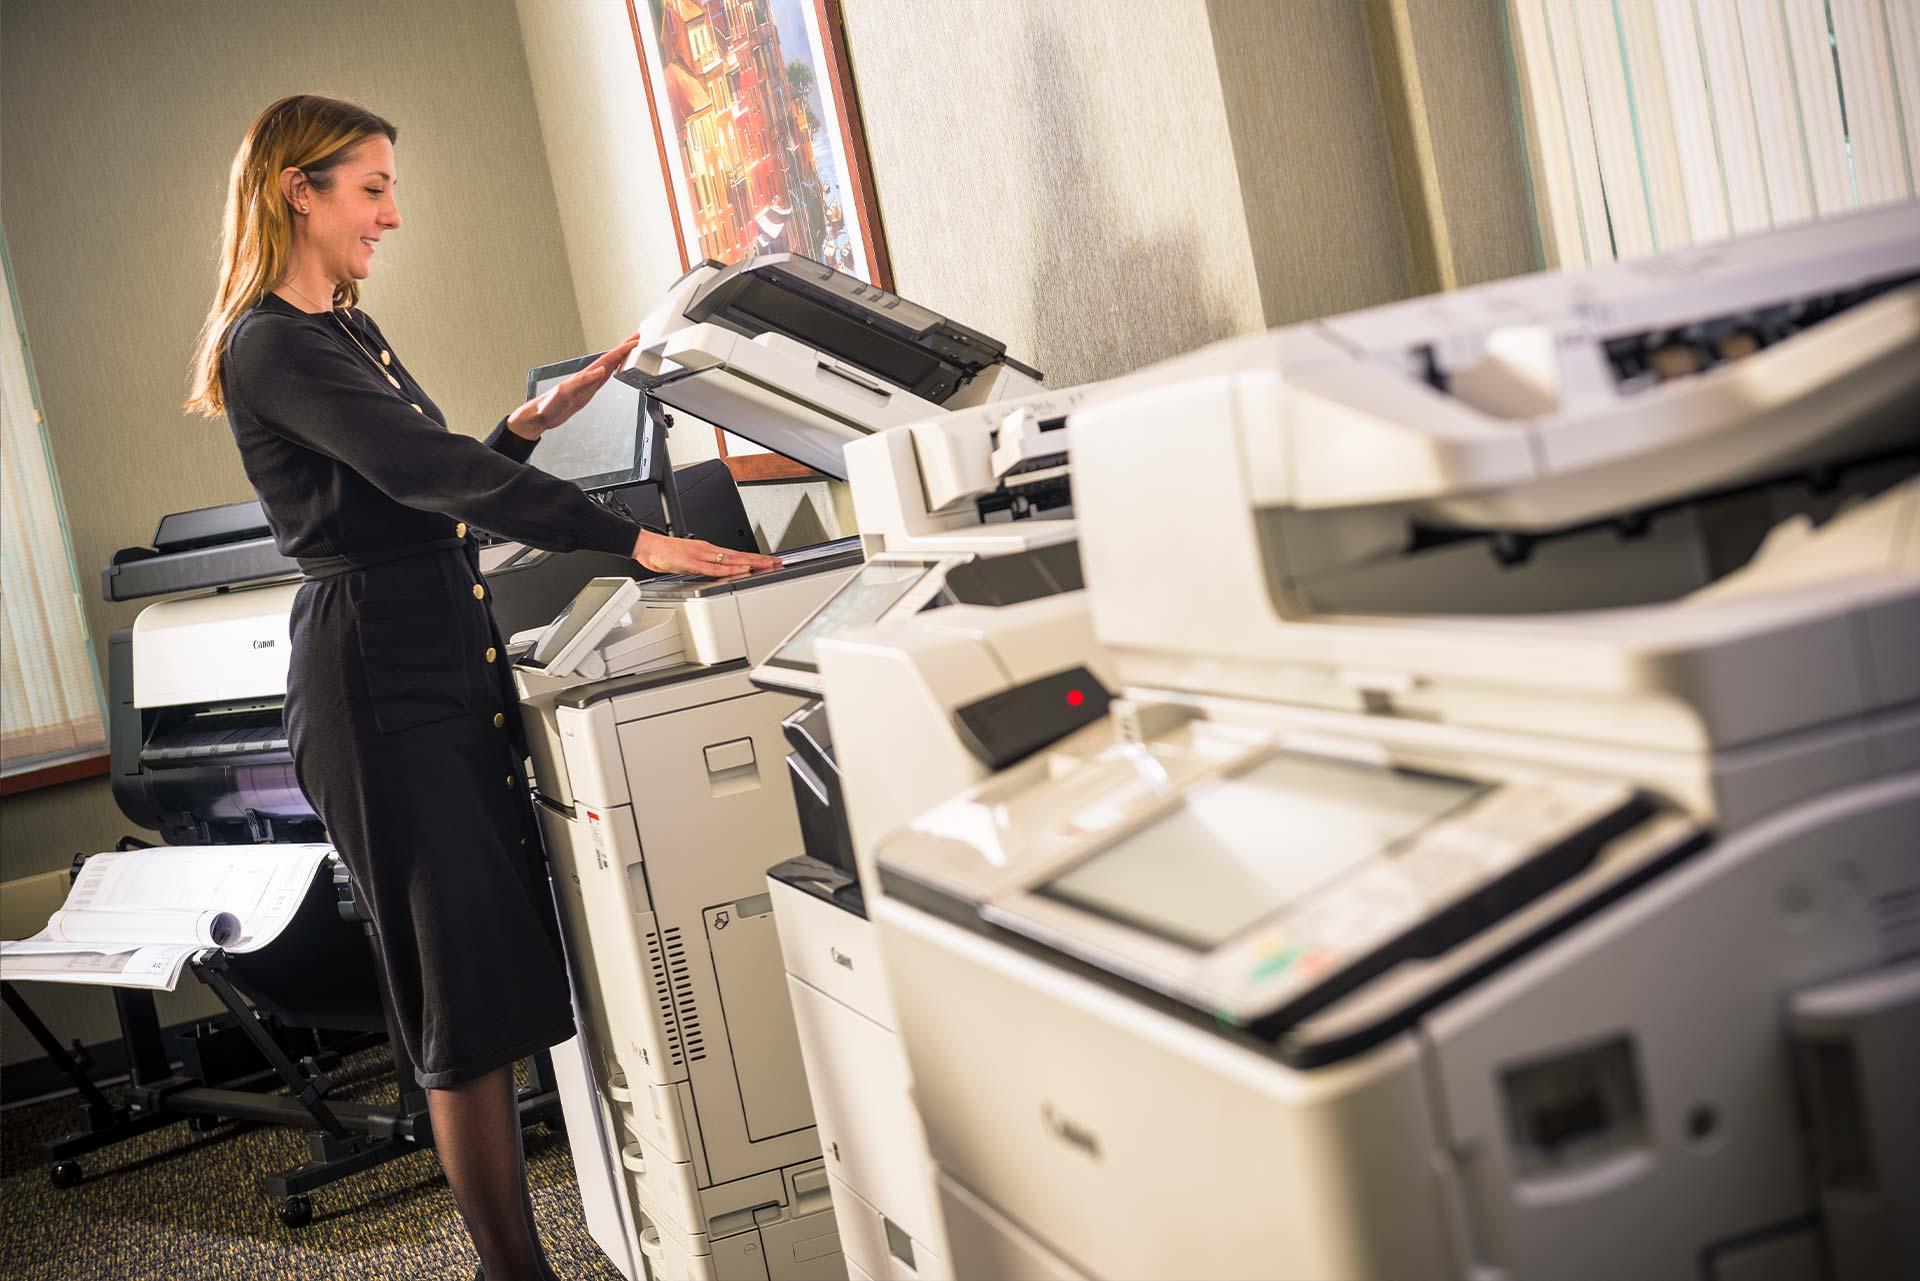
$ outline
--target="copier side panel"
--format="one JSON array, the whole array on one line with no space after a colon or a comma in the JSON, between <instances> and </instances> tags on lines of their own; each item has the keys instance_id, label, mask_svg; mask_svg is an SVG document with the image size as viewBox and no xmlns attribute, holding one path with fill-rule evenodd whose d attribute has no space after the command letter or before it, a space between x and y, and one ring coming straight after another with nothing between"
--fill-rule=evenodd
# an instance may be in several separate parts
<instances>
[{"instance_id":1,"label":"copier side panel","mask_svg":"<svg viewBox=\"0 0 1920 1281\"><path fill-rule=\"evenodd\" d=\"M1306 1074L990 940L884 896L875 907L929 1146L944 1179L963 1186L1092 1275L1111 1278L1292 1276L1405 1277L1450 1273L1454 1254L1434 1166L1437 1126L1412 1039L1399 1037L1348 1065ZM997 1259L970 1253L968 1229L947 1219L955 1275L992 1276ZM1166 1180L1168 1169L1206 1171L1206 1178ZM1368 1216L1370 1205L1390 1215L1383 1223Z\"/></svg>"},{"instance_id":2,"label":"copier side panel","mask_svg":"<svg viewBox=\"0 0 1920 1281\"><path fill-rule=\"evenodd\" d=\"M1805 1218L1813 1208L1783 1012L1796 990L1889 963L1901 946L1875 905L1920 892L1912 833L1920 829L1920 775L1842 789L1736 832L1589 923L1439 1010L1427 1023L1462 1186L1472 1264L1512 1276L1575 1275L1580 1259L1612 1276L1695 1277L1704 1251ZM1564 1133L1581 1090L1592 1094L1581 1134ZM1540 1108L1558 1118L1550 1144L1529 1136Z\"/></svg>"},{"instance_id":3,"label":"copier side panel","mask_svg":"<svg viewBox=\"0 0 1920 1281\"><path fill-rule=\"evenodd\" d=\"M785 746L780 720L798 704L789 696L757 692L621 724L617 734L645 858L645 876L668 973L689 1082L698 1108L705 1156L714 1182L723 1182L818 1156L818 1147L765 884L766 868L801 853L799 828L784 770Z\"/></svg>"}]
</instances>

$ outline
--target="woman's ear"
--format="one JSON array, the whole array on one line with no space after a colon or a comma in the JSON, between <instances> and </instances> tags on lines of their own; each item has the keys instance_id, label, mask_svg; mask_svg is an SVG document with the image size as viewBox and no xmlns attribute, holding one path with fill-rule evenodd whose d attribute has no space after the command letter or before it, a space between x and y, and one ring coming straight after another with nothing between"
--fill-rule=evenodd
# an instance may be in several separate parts
<instances>
[{"instance_id":1,"label":"woman's ear","mask_svg":"<svg viewBox=\"0 0 1920 1281\"><path fill-rule=\"evenodd\" d=\"M290 166L280 171L279 184L283 198L296 212L304 214L309 211L309 206L311 186L306 176L299 167Z\"/></svg>"}]
</instances>

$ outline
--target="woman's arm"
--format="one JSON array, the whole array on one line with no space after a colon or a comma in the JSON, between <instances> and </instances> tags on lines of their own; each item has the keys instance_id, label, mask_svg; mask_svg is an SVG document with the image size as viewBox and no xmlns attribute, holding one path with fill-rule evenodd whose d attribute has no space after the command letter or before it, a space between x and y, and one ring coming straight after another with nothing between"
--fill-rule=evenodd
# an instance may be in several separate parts
<instances>
[{"instance_id":1,"label":"woman's arm","mask_svg":"<svg viewBox=\"0 0 1920 1281\"><path fill-rule=\"evenodd\" d=\"M463 520L544 550L561 551L589 548L633 556L641 528L589 501L577 486L521 464L514 455L522 443L529 454L534 442L520 439L503 421L486 443L440 428L310 321L268 313L254 313L235 330L227 351L229 385L234 395L276 434L346 465L397 502Z\"/></svg>"}]
</instances>

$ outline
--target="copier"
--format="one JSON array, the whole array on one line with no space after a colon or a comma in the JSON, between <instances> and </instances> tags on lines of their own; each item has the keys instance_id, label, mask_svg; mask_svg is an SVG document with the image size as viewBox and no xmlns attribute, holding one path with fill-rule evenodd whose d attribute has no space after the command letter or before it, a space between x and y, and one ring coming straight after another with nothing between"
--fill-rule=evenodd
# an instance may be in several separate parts
<instances>
[{"instance_id":1,"label":"copier","mask_svg":"<svg viewBox=\"0 0 1920 1281\"><path fill-rule=\"evenodd\" d=\"M845 1276L833 1202L785 983L766 870L803 852L787 771L782 723L799 705L795 694L754 684L752 670L856 573L864 557L859 537L783 553L782 568L729 582L669 576L634 585L598 579L521 653L516 666L533 749L533 775L568 948L584 1055L568 1118L591 1233L629 1278L804 1278ZM811 261L780 255L725 267L705 263L680 281L642 325L641 342L619 377L655 401L845 480L844 449L878 429L1037 386L1037 375L1005 359L1003 344Z\"/></svg>"},{"instance_id":2,"label":"copier","mask_svg":"<svg viewBox=\"0 0 1920 1281\"><path fill-rule=\"evenodd\" d=\"M956 1275L1011 1277L1865 1278L1920 1275L1920 639L1920 208L1906 205L1574 274L1537 275L1234 340L1158 366L1073 418L1075 503L1093 630L1117 681L1108 714L1076 729L1045 681L1001 714L1069 732L880 841L877 920ZM1144 515L1173 491L1181 501L1178 537ZM1179 422L1177 482L1168 485L1168 422Z\"/></svg>"},{"instance_id":3,"label":"copier","mask_svg":"<svg viewBox=\"0 0 1920 1281\"><path fill-rule=\"evenodd\" d=\"M845 446L844 456L866 562L850 580L765 657L750 675L756 685L809 699L785 720L788 766L806 854L774 866L767 875L796 1024L849 1274L857 1279L946 1277L946 1244L932 1196L931 1166L913 1104L876 938L868 916L873 836L888 814L911 815L981 777L988 767L953 733L901 714L923 692L902 680L919 672L854 651L833 690L831 653L853 635L916 636L959 657L936 668L944 679L980 699L1050 667L1084 659L1091 644L1070 504L1068 416L1106 391L1098 386L1034 394L888 429ZM884 768L856 773L835 752L839 727L863 722L855 738Z\"/></svg>"}]
</instances>

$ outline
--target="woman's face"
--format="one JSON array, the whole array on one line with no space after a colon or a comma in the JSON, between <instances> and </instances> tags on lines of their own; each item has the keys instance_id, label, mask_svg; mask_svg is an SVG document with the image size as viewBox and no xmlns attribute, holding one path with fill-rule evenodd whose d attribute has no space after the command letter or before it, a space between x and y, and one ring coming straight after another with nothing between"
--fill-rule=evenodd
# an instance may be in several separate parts
<instances>
[{"instance_id":1,"label":"woman's face","mask_svg":"<svg viewBox=\"0 0 1920 1281\"><path fill-rule=\"evenodd\" d=\"M375 135L352 150L332 171L334 182L329 192L307 187L307 212L298 219L304 227L307 252L315 254L327 276L337 284L368 278L378 243L385 233L402 225L394 193L397 173L393 143L383 135Z\"/></svg>"}]
</instances>

